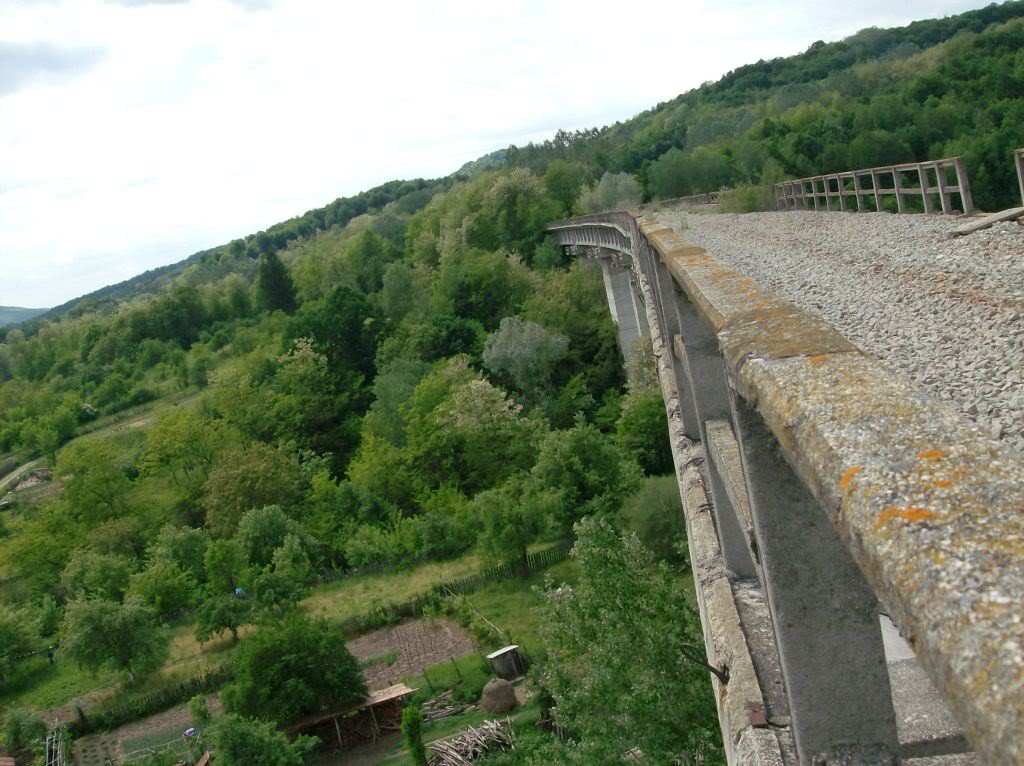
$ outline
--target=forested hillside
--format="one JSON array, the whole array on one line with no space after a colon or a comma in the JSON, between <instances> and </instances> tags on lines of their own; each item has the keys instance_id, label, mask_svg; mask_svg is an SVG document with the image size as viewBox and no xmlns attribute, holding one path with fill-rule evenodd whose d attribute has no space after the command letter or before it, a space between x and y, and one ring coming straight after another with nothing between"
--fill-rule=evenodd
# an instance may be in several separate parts
<instances>
[{"instance_id":1,"label":"forested hillside","mask_svg":"<svg viewBox=\"0 0 1024 766\"><path fill-rule=\"evenodd\" d=\"M25 321L44 313L48 310L45 309L38 309L15 307L0 306L0 327Z\"/></svg>"},{"instance_id":2,"label":"forested hillside","mask_svg":"<svg viewBox=\"0 0 1024 766\"><path fill-rule=\"evenodd\" d=\"M272 624L305 642L307 626L293 611L318 580L474 554L489 562L525 562L532 546L586 536L576 550L581 577L573 597L548 593L545 635L555 651L545 679L584 752L618 758L640 738L644 751L670 762L684 749L712 764L721 756L706 672L668 660L698 624L674 574L605 520L636 530L659 559L685 567L674 479L651 490L656 476L672 472L663 405L646 348L619 350L599 270L573 261L542 234L546 223L581 212L730 186L749 189L754 204L777 178L952 155L964 156L980 208L1013 204L1017 190L1010 150L1024 144L1024 1L890 30L867 29L840 43L816 43L800 56L749 65L622 123L492 152L441 180L394 181L67 303L15 328L0 328L0 500L19 471L47 464L46 491L12 494L0 507L0 703L40 698L56 706L93 687L80 678L39 693L45 678L72 663L129 685L162 666L172 640L242 634L240 654L255 666L272 630L247 639L243 626ZM613 668L637 631L663 655L642 674L622 660L621 678L646 677L651 682L629 694L581 687L577 663ZM615 638L594 642L604 598L624 609L623 593L648 610L642 626L621 613ZM569 703L624 706L616 736L606 722ZM225 698L235 711L250 713L257 683L242 682ZM25 661L34 651L59 644L58 670ZM297 716L318 709L308 701L288 709ZM337 653L335 633L316 650ZM549 738L540 748L574 750Z\"/></svg>"},{"instance_id":3,"label":"forested hillside","mask_svg":"<svg viewBox=\"0 0 1024 766\"><path fill-rule=\"evenodd\" d=\"M508 148L506 162L544 173L554 159L568 162L567 172L581 173L590 182L607 172L637 174L645 198L666 198L746 183L766 183L823 173L962 155L967 165L975 202L981 209L998 210L1020 203L1011 153L1024 142L1024 2L1002 3L944 19L917 21L904 28L864 30L838 43L816 42L802 55L748 65L624 122L605 128L559 134L542 144Z\"/></svg>"}]
</instances>

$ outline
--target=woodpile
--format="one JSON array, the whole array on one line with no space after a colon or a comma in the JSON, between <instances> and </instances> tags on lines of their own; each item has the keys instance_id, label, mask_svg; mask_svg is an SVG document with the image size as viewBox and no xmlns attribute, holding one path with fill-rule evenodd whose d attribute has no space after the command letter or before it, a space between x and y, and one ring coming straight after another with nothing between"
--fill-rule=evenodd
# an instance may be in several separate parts
<instances>
[{"instance_id":1,"label":"woodpile","mask_svg":"<svg viewBox=\"0 0 1024 766\"><path fill-rule=\"evenodd\" d=\"M495 720L486 721L476 728L471 726L461 733L445 741L436 741L428 746L434 753L428 762L429 766L467 766L478 756L490 752L515 748L515 736L510 720L506 719L504 722Z\"/></svg>"},{"instance_id":2,"label":"woodpile","mask_svg":"<svg viewBox=\"0 0 1024 766\"><path fill-rule=\"evenodd\" d=\"M425 720L430 721L442 719L454 715L460 714L469 708L469 706L455 702L453 690L449 690L440 694L424 703L421 708Z\"/></svg>"}]
</instances>

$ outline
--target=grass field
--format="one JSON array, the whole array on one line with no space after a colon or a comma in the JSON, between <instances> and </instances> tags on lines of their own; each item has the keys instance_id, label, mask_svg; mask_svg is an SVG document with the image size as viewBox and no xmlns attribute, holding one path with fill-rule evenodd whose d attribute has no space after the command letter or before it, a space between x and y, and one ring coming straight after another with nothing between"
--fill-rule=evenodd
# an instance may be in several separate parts
<instances>
[{"instance_id":1,"label":"grass field","mask_svg":"<svg viewBox=\"0 0 1024 766\"><path fill-rule=\"evenodd\" d=\"M188 620L169 625L172 634L167 657L160 670L144 679L133 689L121 686L121 677L115 673L91 674L68 662L49 663L45 656L29 659L18 666L7 683L0 687L0 705L16 702L40 709L54 708L91 692L117 689L118 704L147 693L157 687L189 678L214 668L231 659L237 650L237 645L228 638L200 644L194 638L196 625ZM473 553L447 562L430 562L409 569L356 576L321 586L300 604L312 614L338 620L369 610L382 603L404 600L424 591L441 579L449 579L473 573L485 566L483 560ZM524 586L519 582L486 588L503 588L501 597L517 602L495 611L494 620L524 620L526 636L535 636L535 630L527 608L539 603L534 595L517 593ZM243 637L256 628L247 625L239 631ZM525 581L531 585L543 582L540 575ZM489 606L482 611L492 620ZM554 571L563 566L559 564L546 571Z\"/></svg>"},{"instance_id":2,"label":"grass field","mask_svg":"<svg viewBox=\"0 0 1024 766\"><path fill-rule=\"evenodd\" d=\"M94 691L116 684L117 676L113 673L93 674L67 662L50 663L45 655L39 655L18 663L4 684L0 688L0 707L16 702L36 709L45 709L55 707Z\"/></svg>"},{"instance_id":3,"label":"grass field","mask_svg":"<svg viewBox=\"0 0 1024 766\"><path fill-rule=\"evenodd\" d=\"M336 582L318 586L301 604L310 614L334 620L341 620L369 611L382 604L404 601L427 590L436 583L474 573L484 567L484 563L478 555L469 554L447 561L425 563L415 567L399 569L392 571L346 577Z\"/></svg>"}]
</instances>

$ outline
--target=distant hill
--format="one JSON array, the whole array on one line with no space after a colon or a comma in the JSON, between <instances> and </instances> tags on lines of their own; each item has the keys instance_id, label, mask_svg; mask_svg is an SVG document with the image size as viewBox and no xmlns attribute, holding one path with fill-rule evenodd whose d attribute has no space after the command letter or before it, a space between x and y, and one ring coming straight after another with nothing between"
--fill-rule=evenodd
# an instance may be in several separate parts
<instances>
[{"instance_id":1,"label":"distant hill","mask_svg":"<svg viewBox=\"0 0 1024 766\"><path fill-rule=\"evenodd\" d=\"M475 160L469 161L459 168L454 175L457 177L465 176L470 177L475 176L482 172L499 169L505 166L506 158L506 149L502 148L489 153Z\"/></svg>"},{"instance_id":2,"label":"distant hill","mask_svg":"<svg viewBox=\"0 0 1024 766\"><path fill-rule=\"evenodd\" d=\"M44 308L28 308L0 306L0 327L17 323L31 319L48 311L50 309Z\"/></svg>"},{"instance_id":3,"label":"distant hill","mask_svg":"<svg viewBox=\"0 0 1024 766\"><path fill-rule=\"evenodd\" d=\"M66 315L74 315L161 291L191 269L193 273L190 284L197 286L206 280L222 277L226 271L248 271L260 254L285 248L290 241L311 235L335 225L343 226L356 216L393 204L406 213L412 213L427 203L436 192L446 190L454 181L454 176L440 179L394 180L347 198L339 198L324 207L311 210L302 215L271 226L265 231L196 253L180 261L146 271L127 280L104 287L49 309L12 309L33 312L13 322L33 317L54 321Z\"/></svg>"}]
</instances>

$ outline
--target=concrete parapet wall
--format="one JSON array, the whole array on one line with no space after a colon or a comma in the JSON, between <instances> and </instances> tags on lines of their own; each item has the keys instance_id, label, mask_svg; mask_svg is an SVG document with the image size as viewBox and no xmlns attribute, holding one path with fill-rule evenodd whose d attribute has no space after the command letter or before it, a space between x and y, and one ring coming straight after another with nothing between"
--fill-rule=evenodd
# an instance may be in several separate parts
<instances>
[{"instance_id":1,"label":"concrete parapet wall","mask_svg":"<svg viewBox=\"0 0 1024 766\"><path fill-rule=\"evenodd\" d=\"M765 706L747 642L734 601L728 571L724 564L710 509L711 499L702 465L707 461L703 445L686 436L675 379L670 362L671 351L666 343L655 310L651 287L641 269L637 268L639 287L644 298L661 388L666 407L672 451L679 485L699 611L709 664L728 671L729 683L723 685L714 674L712 680L728 763L755 766L781 766L785 763L777 735L769 729L764 714Z\"/></svg>"},{"instance_id":2,"label":"concrete parapet wall","mask_svg":"<svg viewBox=\"0 0 1024 766\"><path fill-rule=\"evenodd\" d=\"M936 687L944 692L972 745L992 763L1024 763L1024 462L1016 453L988 437L971 423L856 348L824 322L779 299L686 242L670 229L640 220L639 233L668 268L676 282L717 335L731 386L761 417L781 448L782 455L821 507L870 585L912 646Z\"/></svg>"},{"instance_id":3,"label":"concrete parapet wall","mask_svg":"<svg viewBox=\"0 0 1024 766\"><path fill-rule=\"evenodd\" d=\"M947 702L966 736L986 764L1024 763L1024 459L845 339L826 322L803 312L692 246L673 230L617 210L551 226L562 243L603 248L630 256L654 345L683 503L708 658L712 666L729 668L728 683L713 679L729 763L885 764L926 755L960 758L965 743L950 719L914 734L928 718L927 682L904 683L918 661ZM878 602L913 647L916 658L887 662L878 622Z\"/></svg>"}]
</instances>

